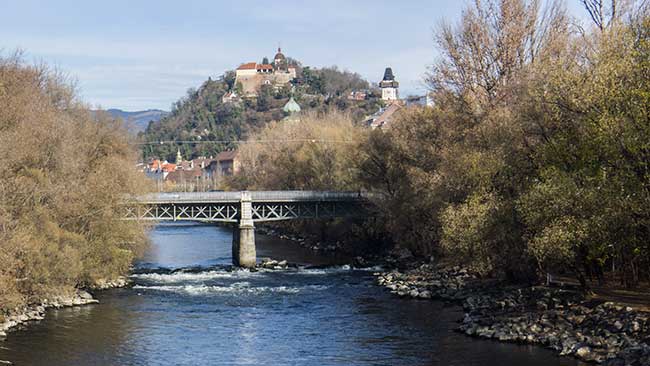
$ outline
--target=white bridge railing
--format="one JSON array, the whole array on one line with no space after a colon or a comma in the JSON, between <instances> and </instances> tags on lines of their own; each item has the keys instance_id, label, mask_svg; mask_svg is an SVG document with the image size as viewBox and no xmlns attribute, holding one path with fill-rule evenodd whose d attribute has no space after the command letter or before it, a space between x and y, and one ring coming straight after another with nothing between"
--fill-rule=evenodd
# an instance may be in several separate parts
<instances>
[{"instance_id":1,"label":"white bridge railing","mask_svg":"<svg viewBox=\"0 0 650 366\"><path fill-rule=\"evenodd\" d=\"M359 192L306 191L249 191L250 195L253 202L288 202L323 201L355 201L369 198L371 194ZM199 203L210 202L240 202L242 192L224 192L185 192L163 193L156 193L148 194L131 199L141 203L180 203L195 202Z\"/></svg>"}]
</instances>

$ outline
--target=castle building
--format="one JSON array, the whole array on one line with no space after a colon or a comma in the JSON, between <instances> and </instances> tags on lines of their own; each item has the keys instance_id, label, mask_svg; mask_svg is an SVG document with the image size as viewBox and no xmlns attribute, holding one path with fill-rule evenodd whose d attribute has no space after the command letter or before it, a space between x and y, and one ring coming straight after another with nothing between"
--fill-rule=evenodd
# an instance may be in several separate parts
<instances>
[{"instance_id":1,"label":"castle building","mask_svg":"<svg viewBox=\"0 0 650 366\"><path fill-rule=\"evenodd\" d=\"M399 99L398 89L400 84L396 81L391 68L387 67L384 73L383 80L379 84L380 89L381 87L382 93L382 100L387 101L394 101Z\"/></svg>"},{"instance_id":2,"label":"castle building","mask_svg":"<svg viewBox=\"0 0 650 366\"><path fill-rule=\"evenodd\" d=\"M274 59L273 64L259 64L255 62L244 63L236 69L236 73L235 86L241 85L242 94L246 97L255 97L262 85L272 85L276 90L287 84L292 80L296 78L296 68L289 65L287 60L279 47Z\"/></svg>"}]
</instances>

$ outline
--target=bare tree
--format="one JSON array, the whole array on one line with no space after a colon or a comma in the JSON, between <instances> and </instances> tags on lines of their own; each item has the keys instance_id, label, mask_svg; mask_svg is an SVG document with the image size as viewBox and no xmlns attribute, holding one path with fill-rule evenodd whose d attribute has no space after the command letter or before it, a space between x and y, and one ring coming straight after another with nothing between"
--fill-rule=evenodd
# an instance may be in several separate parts
<instances>
[{"instance_id":1,"label":"bare tree","mask_svg":"<svg viewBox=\"0 0 650 366\"><path fill-rule=\"evenodd\" d=\"M565 10L560 2L552 0L545 9L541 9L539 0L490 0L483 2L477 0L474 5L465 10L461 22L457 25L443 24L436 35L436 39L442 54L441 59L433 65L426 81L433 91L450 93L458 98L465 104L468 111L474 110L480 113L489 105L506 101L508 85L520 78L519 72L538 59L554 51L556 42L565 36L567 19Z\"/></svg>"},{"instance_id":2,"label":"bare tree","mask_svg":"<svg viewBox=\"0 0 650 366\"><path fill-rule=\"evenodd\" d=\"M630 10L631 6L634 1L628 0L610 0L609 2L604 0L580 0L583 6L590 16L595 25L601 30L608 28L615 20L620 19L623 14Z\"/></svg>"}]
</instances>

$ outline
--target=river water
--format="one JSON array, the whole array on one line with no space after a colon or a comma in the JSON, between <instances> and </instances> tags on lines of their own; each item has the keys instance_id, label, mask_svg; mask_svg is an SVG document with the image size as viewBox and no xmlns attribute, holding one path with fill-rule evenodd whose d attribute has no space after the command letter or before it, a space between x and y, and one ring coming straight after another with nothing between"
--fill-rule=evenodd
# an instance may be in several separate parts
<instances>
[{"instance_id":1,"label":"river water","mask_svg":"<svg viewBox=\"0 0 650 366\"><path fill-rule=\"evenodd\" d=\"M477 365L534 366L577 365L575 360L556 357L551 351L536 347L501 343L470 338L453 331L462 314L461 309L438 302L398 299L373 283L372 269L353 269L343 264L346 260L320 257L291 243L258 235L258 257L268 256L292 262L325 267L255 272L230 270L231 234L229 228L195 224L161 224L151 232L152 246L146 257L137 265L133 288L111 290L97 293L100 304L49 311L45 320L31 324L23 330L10 333L8 339L0 344L0 360L9 360L15 365L365 365Z\"/></svg>"}]
</instances>

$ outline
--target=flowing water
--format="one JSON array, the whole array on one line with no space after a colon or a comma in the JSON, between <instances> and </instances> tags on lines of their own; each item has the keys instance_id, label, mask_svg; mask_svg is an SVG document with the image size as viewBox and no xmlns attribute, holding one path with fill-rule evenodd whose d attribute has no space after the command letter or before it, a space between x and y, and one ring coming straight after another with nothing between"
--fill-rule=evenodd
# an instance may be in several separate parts
<instances>
[{"instance_id":1,"label":"flowing water","mask_svg":"<svg viewBox=\"0 0 650 366\"><path fill-rule=\"evenodd\" d=\"M267 256L319 267L257 272L230 269L231 233L229 228L194 224L161 224L151 232L153 244L146 258L136 266L133 288L117 289L96 293L101 304L49 311L45 320L31 324L23 330L11 332L6 342L0 342L0 360L8 360L17 365L359 365L525 365L529 366L578 365L574 360L556 357L552 352L537 347L508 344L470 338L453 331L462 314L460 309L437 302L398 299L373 283L372 269L354 269L344 264L345 258L323 258L284 241L258 235L258 257Z\"/></svg>"}]
</instances>

